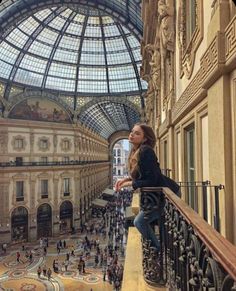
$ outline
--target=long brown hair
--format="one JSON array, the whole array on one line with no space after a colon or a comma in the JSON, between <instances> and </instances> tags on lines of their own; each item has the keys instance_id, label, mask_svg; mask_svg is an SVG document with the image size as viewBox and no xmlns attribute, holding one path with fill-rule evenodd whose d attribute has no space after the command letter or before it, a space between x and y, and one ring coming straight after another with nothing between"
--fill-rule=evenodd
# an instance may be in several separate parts
<instances>
[{"instance_id":1,"label":"long brown hair","mask_svg":"<svg viewBox=\"0 0 236 291\"><path fill-rule=\"evenodd\" d=\"M152 128L148 125L144 123L137 123L133 126L138 125L143 131L145 140L143 142L136 150L133 148L131 149L128 160L128 167L131 177L132 177L136 178L139 173L139 168L138 164L140 156L140 146L143 145L147 145L151 147L152 148L154 148L156 143L156 137L154 132Z\"/></svg>"}]
</instances>

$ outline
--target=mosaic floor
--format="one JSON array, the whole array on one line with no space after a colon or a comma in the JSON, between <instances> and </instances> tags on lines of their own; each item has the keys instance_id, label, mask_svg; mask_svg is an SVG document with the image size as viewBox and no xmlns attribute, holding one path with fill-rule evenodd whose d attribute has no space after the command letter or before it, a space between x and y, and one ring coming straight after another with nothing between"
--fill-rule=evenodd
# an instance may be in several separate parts
<instances>
[{"instance_id":1,"label":"mosaic floor","mask_svg":"<svg viewBox=\"0 0 236 291\"><path fill-rule=\"evenodd\" d=\"M47 255L43 257L43 251L39 246L39 242L35 244L25 244L25 250L31 250L33 254L33 259L31 263L29 261L25 256L25 251L22 251L21 245L9 247L6 254L0 257L0 291L41 291L45 290L52 291L102 291L110 291L114 289L110 283L103 280L102 268L100 267L94 268L94 260L95 250L92 250L90 258L85 259L86 268L85 269L85 274L79 274L77 269L79 258L82 253L81 244L82 240L85 235L75 235L67 237L65 236L57 239L53 239L49 240L49 246L47 250ZM49 280L41 274L40 278L38 278L37 269L40 264L41 268L45 265L52 270L52 275L51 280ZM58 239L66 240L67 248L61 250L60 255L57 254L56 243ZM73 245L75 256L70 256L69 265L66 272L63 263L66 259L66 255L70 250ZM53 272L52 264L54 259L58 260L62 270L58 273ZM100 247L104 248L106 241L99 236L100 243ZM17 263L16 254L18 250L20 253L20 261ZM120 256L119 263L124 263L124 258ZM98 236L87 236L94 239L98 237Z\"/></svg>"}]
</instances>

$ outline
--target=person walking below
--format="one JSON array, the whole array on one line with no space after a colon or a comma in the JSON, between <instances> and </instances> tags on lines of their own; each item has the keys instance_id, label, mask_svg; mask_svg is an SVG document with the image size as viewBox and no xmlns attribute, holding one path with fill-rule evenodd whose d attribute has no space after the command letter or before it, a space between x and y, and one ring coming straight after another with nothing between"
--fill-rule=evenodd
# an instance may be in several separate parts
<instances>
[{"instance_id":1,"label":"person walking below","mask_svg":"<svg viewBox=\"0 0 236 291\"><path fill-rule=\"evenodd\" d=\"M69 260L65 260L64 264L65 268L65 272L66 271L68 270Z\"/></svg>"},{"instance_id":2,"label":"person walking below","mask_svg":"<svg viewBox=\"0 0 236 291\"><path fill-rule=\"evenodd\" d=\"M43 267L43 276L46 277L47 275L47 268L45 264Z\"/></svg>"},{"instance_id":3,"label":"person walking below","mask_svg":"<svg viewBox=\"0 0 236 291\"><path fill-rule=\"evenodd\" d=\"M42 270L40 266L39 266L37 270L37 273L39 280L41 275Z\"/></svg>"},{"instance_id":4,"label":"person walking below","mask_svg":"<svg viewBox=\"0 0 236 291\"><path fill-rule=\"evenodd\" d=\"M49 279L50 281L51 277L52 272L50 268L49 268L47 272L48 281Z\"/></svg>"},{"instance_id":5,"label":"person walking below","mask_svg":"<svg viewBox=\"0 0 236 291\"><path fill-rule=\"evenodd\" d=\"M21 257L20 252L17 252L16 255L16 259L19 264L20 261L20 255Z\"/></svg>"}]
</instances>

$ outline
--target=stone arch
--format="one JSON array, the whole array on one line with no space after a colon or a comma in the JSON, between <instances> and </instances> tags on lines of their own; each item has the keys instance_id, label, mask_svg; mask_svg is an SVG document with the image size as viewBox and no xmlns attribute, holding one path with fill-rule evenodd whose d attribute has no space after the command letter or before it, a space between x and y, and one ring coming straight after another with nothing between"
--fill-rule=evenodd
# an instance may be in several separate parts
<instances>
[{"instance_id":1,"label":"stone arch","mask_svg":"<svg viewBox=\"0 0 236 291\"><path fill-rule=\"evenodd\" d=\"M98 99L95 98L84 105L85 106L80 107L78 111L77 110L78 117L79 119L79 116L92 106L97 104L107 102L123 104L133 109L138 113L139 113L141 117L142 113L142 110L136 105L130 101L128 100L124 97L119 97L111 99L109 96L105 96Z\"/></svg>"},{"instance_id":2,"label":"stone arch","mask_svg":"<svg viewBox=\"0 0 236 291\"><path fill-rule=\"evenodd\" d=\"M9 102L7 112L7 117L10 117L13 111L20 103L30 99L31 100L35 99L36 100L45 100L52 103L56 104L58 107L58 109L62 110L65 117L65 122L73 123L72 118L73 113L71 111L69 107L64 101L60 99L56 96L52 94L44 92L45 93L43 93L39 91L35 91L31 92L32 91L29 92L21 93L17 95ZM58 112L60 116L59 110L56 111ZM53 118L52 123L54 120ZM57 122L57 121L58 120L54 121ZM58 121L61 122L63 121Z\"/></svg>"},{"instance_id":3,"label":"stone arch","mask_svg":"<svg viewBox=\"0 0 236 291\"><path fill-rule=\"evenodd\" d=\"M52 102L56 103L57 105L61 107L67 112L70 117L73 113L70 108L68 104L61 99L55 95L51 93L47 92L43 92L39 90L35 91L30 91L21 93L14 96L15 97L11 99L13 100L8 100L8 111L12 110L15 106L21 102L26 99L33 98L38 98L47 99Z\"/></svg>"},{"instance_id":4,"label":"stone arch","mask_svg":"<svg viewBox=\"0 0 236 291\"><path fill-rule=\"evenodd\" d=\"M129 133L129 131L120 131L116 132L110 136L108 141L109 143L109 152L110 170L110 182L111 186L113 182L113 158L112 160L113 154L113 148L116 143L120 140L124 139L128 139Z\"/></svg>"},{"instance_id":5,"label":"stone arch","mask_svg":"<svg viewBox=\"0 0 236 291\"><path fill-rule=\"evenodd\" d=\"M116 132L110 136L108 141L109 143L109 152L112 152L112 150L115 144L120 140L124 139L128 139L129 135L129 131L120 131Z\"/></svg>"}]
</instances>

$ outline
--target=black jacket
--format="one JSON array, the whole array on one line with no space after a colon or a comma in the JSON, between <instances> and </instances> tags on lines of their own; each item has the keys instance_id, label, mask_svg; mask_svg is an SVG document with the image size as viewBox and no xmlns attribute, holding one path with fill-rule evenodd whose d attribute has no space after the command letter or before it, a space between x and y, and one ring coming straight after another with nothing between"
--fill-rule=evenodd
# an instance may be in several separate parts
<instances>
[{"instance_id":1,"label":"black jacket","mask_svg":"<svg viewBox=\"0 0 236 291\"><path fill-rule=\"evenodd\" d=\"M159 163L158 162L156 155L154 151L150 146L146 145L142 145L140 148L140 153L138 165L139 167L139 175L136 177L132 179L132 186L134 190L138 188L147 187L160 187L164 185L164 182Z\"/></svg>"}]
</instances>

